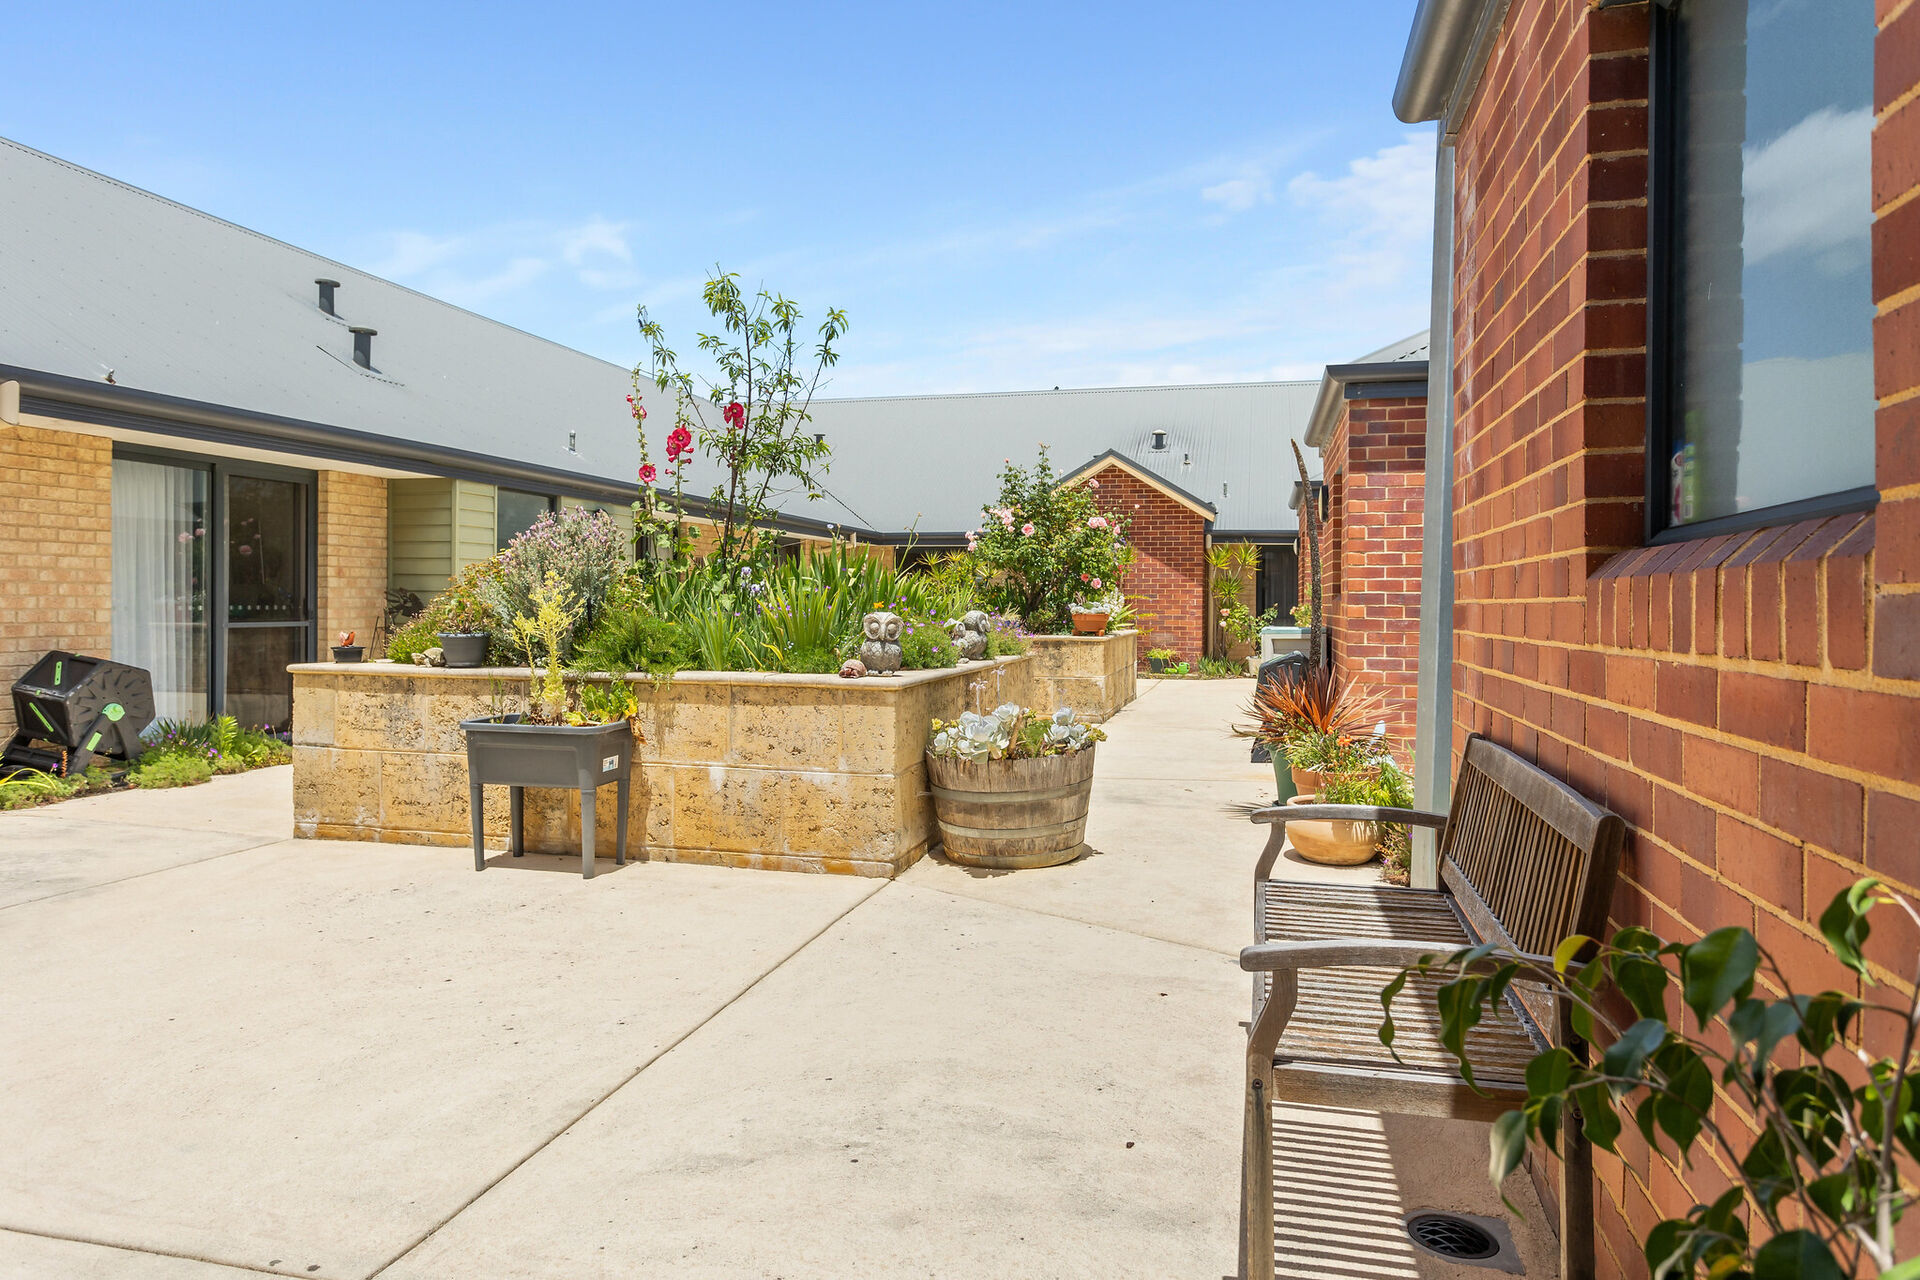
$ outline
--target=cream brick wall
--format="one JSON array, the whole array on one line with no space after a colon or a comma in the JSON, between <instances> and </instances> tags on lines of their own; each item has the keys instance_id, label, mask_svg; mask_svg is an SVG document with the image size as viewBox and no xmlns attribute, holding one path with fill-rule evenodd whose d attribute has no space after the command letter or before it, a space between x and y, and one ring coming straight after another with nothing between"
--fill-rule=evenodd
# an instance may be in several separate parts
<instances>
[{"instance_id":1,"label":"cream brick wall","mask_svg":"<svg viewBox=\"0 0 1920 1280\"><path fill-rule=\"evenodd\" d=\"M0 425L0 601L0 681L9 686L47 650L58 648L100 655L111 655L111 440L87 435ZM0 706L0 734L9 735L15 730L9 697Z\"/></svg>"},{"instance_id":2,"label":"cream brick wall","mask_svg":"<svg viewBox=\"0 0 1920 1280\"><path fill-rule=\"evenodd\" d=\"M356 631L356 643L371 646L384 612L388 572L388 482L383 478L338 471L321 471L317 478L319 655L324 656L343 631Z\"/></svg>"}]
</instances>

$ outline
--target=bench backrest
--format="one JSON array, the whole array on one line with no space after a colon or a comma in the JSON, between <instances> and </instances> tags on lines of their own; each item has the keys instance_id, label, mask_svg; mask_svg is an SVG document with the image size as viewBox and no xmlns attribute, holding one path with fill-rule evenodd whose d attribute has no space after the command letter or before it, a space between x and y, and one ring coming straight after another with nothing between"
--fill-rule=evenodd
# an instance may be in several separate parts
<instances>
[{"instance_id":1,"label":"bench backrest","mask_svg":"<svg viewBox=\"0 0 1920 1280\"><path fill-rule=\"evenodd\" d=\"M1528 953L1547 955L1569 934L1603 936L1626 829L1623 820L1509 750L1477 734L1468 739L1439 853L1441 878L1480 940L1499 942Z\"/></svg>"}]
</instances>

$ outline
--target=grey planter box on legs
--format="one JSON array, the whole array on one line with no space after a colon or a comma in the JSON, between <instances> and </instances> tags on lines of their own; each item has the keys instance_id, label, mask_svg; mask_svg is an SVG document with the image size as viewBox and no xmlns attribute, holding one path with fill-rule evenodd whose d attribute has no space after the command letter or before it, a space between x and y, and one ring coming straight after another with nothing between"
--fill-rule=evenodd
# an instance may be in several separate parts
<instances>
[{"instance_id":1,"label":"grey planter box on legs","mask_svg":"<svg viewBox=\"0 0 1920 1280\"><path fill-rule=\"evenodd\" d=\"M614 724L581 726L530 724L517 714L461 721L466 740L472 832L476 870L484 870L483 786L491 783L510 787L510 851L514 857L524 855L524 787L576 788L580 793L582 877L594 876L595 814L594 796L598 786L612 781L617 787L616 864L624 864L628 822L628 798L634 742L632 728L625 719Z\"/></svg>"}]
</instances>

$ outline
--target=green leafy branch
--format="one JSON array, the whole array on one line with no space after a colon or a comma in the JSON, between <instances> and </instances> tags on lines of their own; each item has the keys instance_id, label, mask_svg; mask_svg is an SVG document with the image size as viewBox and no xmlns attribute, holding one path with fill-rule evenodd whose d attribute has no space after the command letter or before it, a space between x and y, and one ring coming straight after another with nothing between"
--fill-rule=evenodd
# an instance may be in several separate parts
<instances>
[{"instance_id":1,"label":"green leafy branch","mask_svg":"<svg viewBox=\"0 0 1920 1280\"><path fill-rule=\"evenodd\" d=\"M1448 979L1436 990L1443 1042L1467 1084L1480 1091L1467 1050L1467 1034L1520 983L1538 985L1563 1002L1578 1041L1607 1045L1594 1065L1578 1045L1554 1047L1534 1058L1525 1072L1526 1101L1493 1125L1490 1175L1497 1185L1518 1166L1532 1140L1559 1154L1563 1137L1575 1121L1593 1146L1616 1154L1625 1111L1649 1146L1659 1151L1663 1136L1686 1165L1700 1144L1715 1150L1736 1175L1735 1185L1712 1202L1658 1223L1643 1245L1655 1278L1706 1275L1712 1280L1829 1280L1874 1273L1888 1280L1920 1279L1920 1260L1895 1258L1895 1227L1915 1195L1901 1163L1920 1160L1920 1118L1914 1079L1920 1072L1920 994L1881 1004L1834 991L1797 995L1782 965L1745 928L1721 928L1690 944L1667 942L1645 928L1623 928L1604 946L1579 935L1564 941L1549 962L1486 944L1430 958L1396 976L1382 991L1381 1043L1394 1048L1393 1002L1413 975ZM1874 906L1891 906L1920 923L1912 902L1865 878L1834 897L1818 926L1836 958L1871 987L1875 982L1863 953ZM1863 1048L1868 1018L1897 1020L1896 1053L1876 1058ZM1732 1132L1714 1115L1717 1090L1750 1116L1758 1132ZM1695 1027L1668 1018L1668 989L1675 985ZM1772 1001L1754 992L1763 971L1784 995ZM1844 1072L1829 1057L1851 1059Z\"/></svg>"}]
</instances>

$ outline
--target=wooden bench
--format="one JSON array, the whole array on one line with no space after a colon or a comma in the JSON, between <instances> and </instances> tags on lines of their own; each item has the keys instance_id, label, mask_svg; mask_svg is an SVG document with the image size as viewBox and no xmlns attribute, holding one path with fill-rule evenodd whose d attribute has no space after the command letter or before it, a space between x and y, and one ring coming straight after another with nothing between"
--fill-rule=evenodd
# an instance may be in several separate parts
<instances>
[{"instance_id":1,"label":"wooden bench","mask_svg":"<svg viewBox=\"0 0 1920 1280\"><path fill-rule=\"evenodd\" d=\"M1380 991L1402 967L1478 943L1494 942L1529 956L1548 956L1568 934L1603 934L1626 827L1622 820L1506 749L1478 735L1469 739L1448 814L1342 805L1284 806L1257 811L1251 819L1273 826L1255 872L1255 944L1241 952L1241 968L1256 974L1247 1052L1240 1273L1249 1280L1271 1280L1276 1256L1274 1108L1284 1102L1490 1121L1525 1098L1525 1064L1551 1043L1577 1047L1562 1010L1539 988L1516 984L1500 1017L1481 1022L1466 1042L1483 1095L1466 1086L1442 1041L1431 981L1411 980L1394 1004L1397 1060L1379 1041ZM1288 821L1333 818L1387 821L1439 829L1439 890L1307 883L1272 879ZM1564 1141L1559 1196L1561 1280L1591 1280L1594 1265L1591 1154L1576 1138Z\"/></svg>"}]
</instances>

